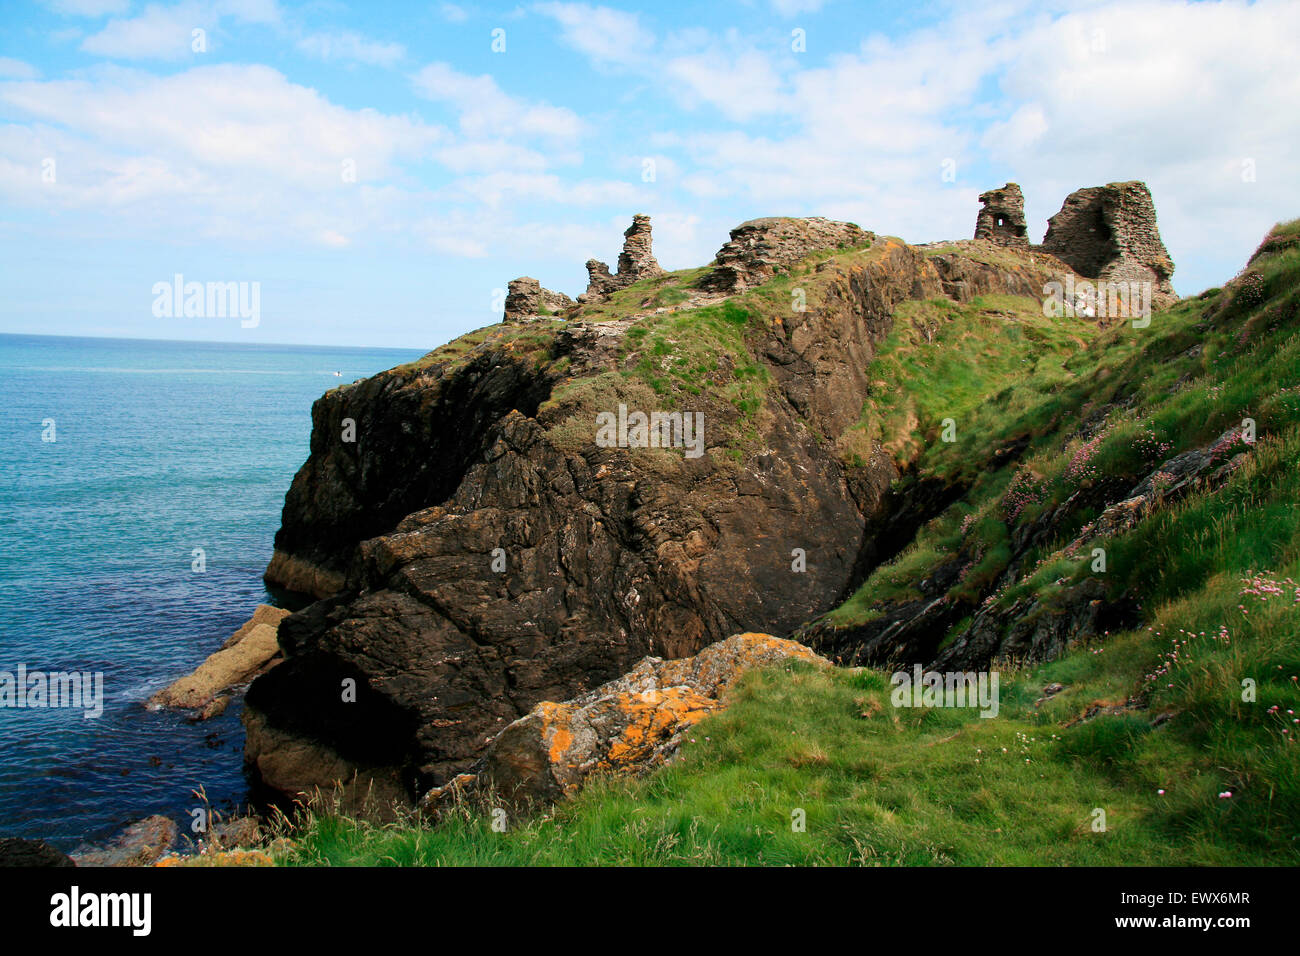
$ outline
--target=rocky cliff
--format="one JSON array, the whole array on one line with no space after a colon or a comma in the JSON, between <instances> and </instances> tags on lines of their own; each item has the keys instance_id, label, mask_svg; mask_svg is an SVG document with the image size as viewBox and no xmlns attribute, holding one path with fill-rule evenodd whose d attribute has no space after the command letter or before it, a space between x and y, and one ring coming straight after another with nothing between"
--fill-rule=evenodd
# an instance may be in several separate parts
<instances>
[{"instance_id":1,"label":"rocky cliff","mask_svg":"<svg viewBox=\"0 0 1300 956\"><path fill-rule=\"evenodd\" d=\"M901 474L897 460L859 430L863 404L874 387L866 371L904 302L969 301L976 295L1015 295L1034 301L1069 268L1054 257L1011 249L988 255L982 242L925 250L826 220L756 219L736 229L711 268L669 274L647 264L648 245L635 245L637 279L591 296L564 317L474 332L414 363L326 393L314 406L311 454L288 492L267 581L321 598L279 625L285 662L255 682L247 696L248 763L264 783L291 794L346 778L410 800L470 769L499 732L543 700L566 701L617 677L646 655L678 659L739 631L785 634L834 607L882 560L896 554L947 495L913 487L904 503L890 487ZM648 430L636 413L659 416Z\"/></svg>"}]
</instances>

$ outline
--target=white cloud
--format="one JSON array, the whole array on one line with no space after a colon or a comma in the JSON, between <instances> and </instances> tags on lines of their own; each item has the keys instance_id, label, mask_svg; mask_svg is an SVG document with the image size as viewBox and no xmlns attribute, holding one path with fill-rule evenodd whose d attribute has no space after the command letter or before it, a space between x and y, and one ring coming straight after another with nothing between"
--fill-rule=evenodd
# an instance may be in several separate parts
<instances>
[{"instance_id":1,"label":"white cloud","mask_svg":"<svg viewBox=\"0 0 1300 956\"><path fill-rule=\"evenodd\" d=\"M530 103L511 96L502 91L490 75L473 76L458 72L447 63L433 63L423 68L412 77L412 86L418 94L430 100L447 103L458 113L461 130L471 137L496 137L516 135L564 139L577 137L582 131L583 124L572 110L543 103Z\"/></svg>"},{"instance_id":2,"label":"white cloud","mask_svg":"<svg viewBox=\"0 0 1300 956\"><path fill-rule=\"evenodd\" d=\"M713 106L729 120L746 121L761 115L788 109L787 101L782 92L783 82L772 59L755 51L747 51L731 59L724 58L715 51L700 54L680 56L668 61L663 67L665 75L678 83L683 91L682 100L691 107L703 103Z\"/></svg>"},{"instance_id":3,"label":"white cloud","mask_svg":"<svg viewBox=\"0 0 1300 956\"><path fill-rule=\"evenodd\" d=\"M1300 5L1279 0L1190 3L1183 0L1112 0L1053 17L1016 0L993 7L951 9L940 24L892 38L870 35L855 54L833 56L811 67L769 36L756 40L733 31L719 36L692 29L663 39L661 60L627 58L623 64L692 111L689 133L650 133L655 146L685 156L682 188L699 199L731 199L760 213L823 214L854 218L864 226L920 241L970 233L979 191L1013 177L1025 188L1031 232L1041 236L1046 221L1072 189L1123 179L1143 179L1153 188L1164 236L1176 261L1203 262L1226 254L1240 262L1272 220L1300 214L1300 189L1293 174L1300 142L1300 113L1280 105L1300 101L1300 73L1294 70L1294 37L1300 34ZM599 69L610 59L608 45L569 39ZM958 161L960 183L944 184L939 174L945 158ZM1254 160L1256 182L1241 179L1245 161ZM1207 230L1204 216L1217 213L1218 226ZM1198 287L1208 279L1203 273L1184 280Z\"/></svg>"},{"instance_id":4,"label":"white cloud","mask_svg":"<svg viewBox=\"0 0 1300 956\"><path fill-rule=\"evenodd\" d=\"M329 244L393 217L410 204L410 196L391 187L375 191L368 184L401 178L403 167L449 137L447 131L404 116L341 107L265 66L224 65L194 68L166 78L114 67L99 70L94 80L0 82L0 102L31 117L29 125L0 127L0 160L24 172L25 178L0 182L0 194L11 203L83 210L91 215L111 213L118 224L166 235L220 236L241 239L284 235ZM58 183L37 189L42 158L56 158ZM355 182L343 174L355 170Z\"/></svg>"},{"instance_id":5,"label":"white cloud","mask_svg":"<svg viewBox=\"0 0 1300 956\"><path fill-rule=\"evenodd\" d=\"M218 28L224 19L231 18L241 23L266 24L279 22L279 10L274 0L186 0L170 8L152 2L136 17L111 19L101 31L86 38L81 45L82 51L114 59L177 61L193 55L193 30L200 29L210 33ZM211 49L211 36L205 39Z\"/></svg>"},{"instance_id":6,"label":"white cloud","mask_svg":"<svg viewBox=\"0 0 1300 956\"><path fill-rule=\"evenodd\" d=\"M468 18L468 13L461 7L452 3L443 3L440 8L440 14L445 21L453 23L460 23L465 22Z\"/></svg>"},{"instance_id":7,"label":"white cloud","mask_svg":"<svg viewBox=\"0 0 1300 956\"><path fill-rule=\"evenodd\" d=\"M189 2L170 8L150 4L141 15L130 19L113 19L98 33L86 38L81 45L82 51L116 59L145 59L178 60L192 55L192 31L198 28L211 29L214 22L209 10L197 3Z\"/></svg>"},{"instance_id":8,"label":"white cloud","mask_svg":"<svg viewBox=\"0 0 1300 956\"><path fill-rule=\"evenodd\" d=\"M405 58L405 47L399 43L370 40L354 32L346 31L337 33L319 33L308 35L297 42L298 49L307 54L325 61L348 61L377 66L393 66Z\"/></svg>"},{"instance_id":9,"label":"white cloud","mask_svg":"<svg viewBox=\"0 0 1300 956\"><path fill-rule=\"evenodd\" d=\"M541 170L547 167L548 159L538 152L516 144L500 140L474 142L457 142L436 150L433 156L442 164L453 171L461 173L500 169L523 170Z\"/></svg>"},{"instance_id":10,"label":"white cloud","mask_svg":"<svg viewBox=\"0 0 1300 956\"><path fill-rule=\"evenodd\" d=\"M545 202L568 206L591 207L617 203L626 206L643 204L650 192L640 184L615 180L586 179L569 182L552 173L503 171L460 178L439 192L439 197L462 202L469 200L495 209L522 202Z\"/></svg>"},{"instance_id":11,"label":"white cloud","mask_svg":"<svg viewBox=\"0 0 1300 956\"><path fill-rule=\"evenodd\" d=\"M653 48L655 41L654 35L642 26L638 15L610 8L579 3L548 2L535 5L537 11L555 20L561 27L561 37L566 44L587 56L598 65L604 66L645 60Z\"/></svg>"},{"instance_id":12,"label":"white cloud","mask_svg":"<svg viewBox=\"0 0 1300 956\"><path fill-rule=\"evenodd\" d=\"M39 76L39 71L31 65L23 61L7 57L0 57L0 79L32 79Z\"/></svg>"}]
</instances>

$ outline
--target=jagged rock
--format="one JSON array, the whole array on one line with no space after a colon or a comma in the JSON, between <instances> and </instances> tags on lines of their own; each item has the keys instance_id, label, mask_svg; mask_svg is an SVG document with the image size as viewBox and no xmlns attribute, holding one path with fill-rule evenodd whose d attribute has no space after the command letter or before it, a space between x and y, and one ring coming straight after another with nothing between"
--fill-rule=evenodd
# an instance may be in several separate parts
<instances>
[{"instance_id":1,"label":"jagged rock","mask_svg":"<svg viewBox=\"0 0 1300 956\"><path fill-rule=\"evenodd\" d=\"M70 857L41 840L17 838L0 838L0 868L21 867L70 867L76 865Z\"/></svg>"},{"instance_id":2,"label":"jagged rock","mask_svg":"<svg viewBox=\"0 0 1300 956\"><path fill-rule=\"evenodd\" d=\"M611 273L608 264L593 258L588 260L585 265L588 273L588 285L585 293L579 296L578 302L582 303L603 298L621 287L618 281Z\"/></svg>"},{"instance_id":3,"label":"jagged rock","mask_svg":"<svg viewBox=\"0 0 1300 956\"><path fill-rule=\"evenodd\" d=\"M1060 211L1050 221L1041 249L1065 262L1081 276L1105 282L1152 282L1152 304L1159 309L1177 298L1170 283L1174 265L1160 237L1151 193L1143 182L1133 181L1077 190L1067 197Z\"/></svg>"},{"instance_id":4,"label":"jagged rock","mask_svg":"<svg viewBox=\"0 0 1300 956\"><path fill-rule=\"evenodd\" d=\"M779 270L787 268L815 251L861 245L871 241L875 236L852 223L830 221L822 217L800 218L773 217L750 220L731 230L729 241L721 247L715 258L715 267L700 283L701 288L710 291L732 293L763 284Z\"/></svg>"},{"instance_id":5,"label":"jagged rock","mask_svg":"<svg viewBox=\"0 0 1300 956\"><path fill-rule=\"evenodd\" d=\"M1008 183L1003 187L980 194L979 199L983 206L978 215L974 238L991 241L999 245L1028 248L1027 228L1024 212L1024 200L1020 187L1015 183Z\"/></svg>"},{"instance_id":6,"label":"jagged rock","mask_svg":"<svg viewBox=\"0 0 1300 956\"><path fill-rule=\"evenodd\" d=\"M128 826L107 847L79 850L71 855L78 866L118 867L123 866L149 866L159 859L173 847L177 840L178 830L176 823L169 818L161 815L153 815Z\"/></svg>"},{"instance_id":7,"label":"jagged rock","mask_svg":"<svg viewBox=\"0 0 1300 956\"><path fill-rule=\"evenodd\" d=\"M224 711L230 697L221 697L222 692L248 681L274 664L279 656L278 625L290 613L286 610L260 604L251 618L193 672L154 694L149 701L149 706L199 710L198 719L208 719Z\"/></svg>"},{"instance_id":8,"label":"jagged rock","mask_svg":"<svg viewBox=\"0 0 1300 956\"><path fill-rule=\"evenodd\" d=\"M833 440L858 422L870 386L867 371L901 301L942 295L940 268L921 250L883 238L850 261L829 261L806 281L808 307L752 329L746 349L771 380L761 413L752 427L723 391L708 388L688 399L706 418L706 454L690 460L679 453L596 447L593 409L571 403L574 381L605 379L612 389L640 386L620 374L627 322L581 322L555 330L551 364L490 346L465 358L396 369L327 393L313 407L312 453L288 492L276 548L288 559L335 573L345 581L340 592L285 619L278 632L286 661L253 683L246 697L247 757L254 777L292 794L344 777L420 794L472 769L493 737L542 701L568 701L624 673L645 656L680 658L743 630L782 634L836 606L859 569L904 540L904 528L891 522L891 483L899 474L888 453L875 448L861 464L845 465ZM1053 273L1025 258L1013 268L986 276L992 292L1042 285ZM340 439L344 417L356 420L359 442ZM792 573L791 550L806 549L807 570ZM356 702L340 699L344 680L356 681ZM599 400L616 409L621 393L612 390ZM580 436L576 445L559 441L566 429Z\"/></svg>"},{"instance_id":9,"label":"jagged rock","mask_svg":"<svg viewBox=\"0 0 1300 956\"><path fill-rule=\"evenodd\" d=\"M509 282L502 321L506 323L525 321L537 318L544 315L553 315L563 312L575 304L568 296L542 287L537 279L529 277L521 277Z\"/></svg>"},{"instance_id":10,"label":"jagged rock","mask_svg":"<svg viewBox=\"0 0 1300 956\"><path fill-rule=\"evenodd\" d=\"M628 284L641 279L661 275L664 271L659 265L652 252L651 217L643 214L636 214L633 219L633 223L624 233L625 239L618 261L618 270L617 275L620 281Z\"/></svg>"},{"instance_id":11,"label":"jagged rock","mask_svg":"<svg viewBox=\"0 0 1300 956\"><path fill-rule=\"evenodd\" d=\"M633 217L632 225L624 232L625 239L618 261L618 272L612 275L607 264L595 259L589 259L586 264L589 280L586 292L577 299L579 303L597 301L639 280L665 274L652 253L651 216L638 214Z\"/></svg>"},{"instance_id":12,"label":"jagged rock","mask_svg":"<svg viewBox=\"0 0 1300 956\"><path fill-rule=\"evenodd\" d=\"M598 772L643 772L659 765L676 753L685 735L695 723L724 706L724 692L749 668L796 660L826 665L830 664L801 644L764 634L746 633L709 645L693 657L670 661L648 656L625 675L575 699L561 703L542 701L526 716L509 725L493 741L473 775L461 775L446 786L430 793L422 803L431 809L451 795L480 785L511 804L546 803L576 793L588 775Z\"/></svg>"}]
</instances>

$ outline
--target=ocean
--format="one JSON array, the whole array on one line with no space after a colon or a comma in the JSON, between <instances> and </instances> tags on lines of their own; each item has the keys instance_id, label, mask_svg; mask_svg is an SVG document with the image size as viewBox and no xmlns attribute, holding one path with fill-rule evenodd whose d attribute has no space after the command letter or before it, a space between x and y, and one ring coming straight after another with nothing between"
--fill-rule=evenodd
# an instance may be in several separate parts
<instances>
[{"instance_id":1,"label":"ocean","mask_svg":"<svg viewBox=\"0 0 1300 956\"><path fill-rule=\"evenodd\" d=\"M89 720L81 709L0 707L0 836L40 837L65 850L109 837L123 826L156 812L172 816L185 833L201 792L213 808L229 811L247 800L238 704L208 723L190 724L178 713L147 711L142 703L154 692L195 667L269 598L261 580L290 480L308 455L311 403L327 389L419 357L418 351L0 335L0 676L26 671L103 673L103 714Z\"/></svg>"}]
</instances>

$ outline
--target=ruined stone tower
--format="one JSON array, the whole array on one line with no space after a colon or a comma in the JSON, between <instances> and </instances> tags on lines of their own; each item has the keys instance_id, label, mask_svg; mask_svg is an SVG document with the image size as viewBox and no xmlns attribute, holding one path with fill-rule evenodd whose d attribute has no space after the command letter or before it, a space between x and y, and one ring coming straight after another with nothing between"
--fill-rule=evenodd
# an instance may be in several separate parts
<instances>
[{"instance_id":1,"label":"ruined stone tower","mask_svg":"<svg viewBox=\"0 0 1300 956\"><path fill-rule=\"evenodd\" d=\"M602 298L641 279L664 274L652 252L651 222L650 215L638 214L633 217L632 225L624 232L625 239L618 261L618 273L611 274L608 265L600 260L591 259L586 262L589 279L588 287L584 295L579 297L579 303Z\"/></svg>"},{"instance_id":2,"label":"ruined stone tower","mask_svg":"<svg viewBox=\"0 0 1300 956\"><path fill-rule=\"evenodd\" d=\"M1140 281L1153 283L1153 300L1157 305L1176 297L1169 280L1175 267L1159 235L1152 196L1147 186L1138 180L1076 190L1067 197L1060 211L1050 219L1042 250L1062 260L1082 276L1103 281L1127 282Z\"/></svg>"},{"instance_id":3,"label":"ruined stone tower","mask_svg":"<svg viewBox=\"0 0 1300 956\"><path fill-rule=\"evenodd\" d=\"M1019 185L1011 181L1000 189L990 190L980 195L979 199L983 206L978 215L974 238L988 240L1001 245L1027 248L1029 244L1024 209L1024 199Z\"/></svg>"}]
</instances>

